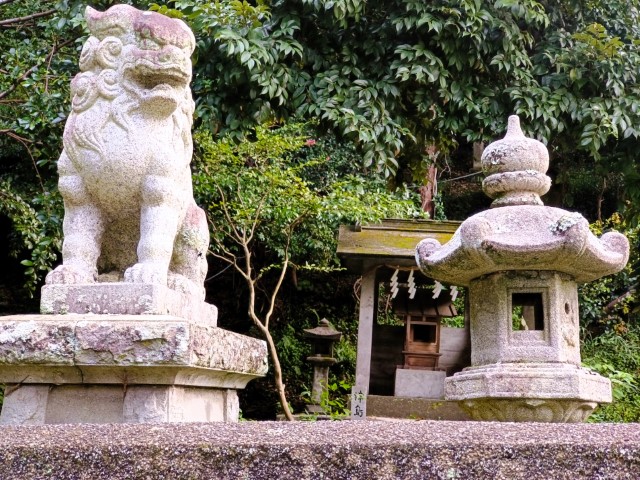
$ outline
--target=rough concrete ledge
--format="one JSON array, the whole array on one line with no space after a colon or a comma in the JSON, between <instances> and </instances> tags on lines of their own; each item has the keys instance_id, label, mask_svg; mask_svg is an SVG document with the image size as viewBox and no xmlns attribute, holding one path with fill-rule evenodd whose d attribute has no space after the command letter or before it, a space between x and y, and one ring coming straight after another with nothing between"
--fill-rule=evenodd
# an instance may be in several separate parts
<instances>
[{"instance_id":1,"label":"rough concrete ledge","mask_svg":"<svg viewBox=\"0 0 640 480\"><path fill-rule=\"evenodd\" d=\"M7 479L260 479L377 479L573 479L636 479L640 477L640 424L617 425L517 424L501 423L426 421L345 421L341 422L300 422L292 424L281 422L245 422L238 424L102 425L52 425L32 427L0 427L0 478Z\"/></svg>"}]
</instances>

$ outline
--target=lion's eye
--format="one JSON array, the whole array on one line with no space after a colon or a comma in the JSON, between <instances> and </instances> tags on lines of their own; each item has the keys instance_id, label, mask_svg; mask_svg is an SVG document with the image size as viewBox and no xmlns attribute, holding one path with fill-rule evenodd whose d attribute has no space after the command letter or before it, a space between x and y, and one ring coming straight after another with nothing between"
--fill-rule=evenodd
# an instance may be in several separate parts
<instances>
[{"instance_id":1,"label":"lion's eye","mask_svg":"<svg viewBox=\"0 0 640 480\"><path fill-rule=\"evenodd\" d=\"M140 46L142 49L149 50L160 50L160 45L153 40L148 38L142 38L140 42Z\"/></svg>"}]
</instances>

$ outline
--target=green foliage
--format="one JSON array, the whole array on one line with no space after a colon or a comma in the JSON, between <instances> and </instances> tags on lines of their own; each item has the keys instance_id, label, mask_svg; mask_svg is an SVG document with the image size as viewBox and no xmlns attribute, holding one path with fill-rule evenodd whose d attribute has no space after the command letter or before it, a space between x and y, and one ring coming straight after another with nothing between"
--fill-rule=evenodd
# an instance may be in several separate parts
<instances>
[{"instance_id":1,"label":"green foliage","mask_svg":"<svg viewBox=\"0 0 640 480\"><path fill-rule=\"evenodd\" d=\"M613 403L601 406L589 420L595 422L640 422L640 329L636 323L631 328L624 332L619 333L612 330L594 338L587 338L582 347L583 364L611 380L613 391Z\"/></svg>"},{"instance_id":2,"label":"green foliage","mask_svg":"<svg viewBox=\"0 0 640 480\"><path fill-rule=\"evenodd\" d=\"M329 416L333 421L347 417L351 413L347 406L348 398L351 392L352 385L348 382L343 380L339 380L334 382L329 382L322 394L320 404L325 415ZM306 390L302 392L302 396L309 404L311 401L311 391ZM314 415L310 414L308 419L314 419Z\"/></svg>"},{"instance_id":3,"label":"green foliage","mask_svg":"<svg viewBox=\"0 0 640 480\"><path fill-rule=\"evenodd\" d=\"M528 131L546 142L557 156L571 163L593 158L624 173L630 197L640 199L640 176L636 173L634 153L640 89L637 82L639 29L638 2L612 2L522 1L502 0L495 2L472 0L425 2L411 0L391 1L279 0L271 3L175 1L166 6L151 7L189 22L198 37L194 85L200 124L211 130L240 139L255 125L290 118L316 118L359 147L363 167L392 176L399 170L411 170L414 179L423 182L426 165L434 161L425 148L434 145L445 154L462 141L488 140L504 130L508 113L519 113Z\"/></svg>"},{"instance_id":4,"label":"green foliage","mask_svg":"<svg viewBox=\"0 0 640 480\"><path fill-rule=\"evenodd\" d=\"M9 254L15 258L20 258L26 255L30 257L20 262L26 267L24 272L26 280L24 285L30 295L34 293L40 277L47 273L57 258L56 252L60 250L61 226L61 202L59 198L52 198L51 194L47 192L34 196L31 200L32 205L27 202L11 187L11 183L7 180L0 179L0 213L11 219L13 223L13 229ZM37 211L34 207L39 207Z\"/></svg>"},{"instance_id":5,"label":"green foliage","mask_svg":"<svg viewBox=\"0 0 640 480\"><path fill-rule=\"evenodd\" d=\"M599 236L605 231L611 229L619 230L628 237L631 245L631 255L629 263L623 271L615 275L608 276L579 287L580 317L582 340L582 358L584 365L609 378L613 384L613 404L601 406L591 417L589 421L618 422L640 422L640 329L638 301L635 293L637 289L639 257L638 243L639 239L639 227L629 227L620 215L615 214L605 222L596 222L591 225L593 233Z\"/></svg>"},{"instance_id":6,"label":"green foliage","mask_svg":"<svg viewBox=\"0 0 640 480\"><path fill-rule=\"evenodd\" d=\"M457 315L453 317L443 317L441 322L443 326L455 328L465 328L465 308L466 288L459 288L457 296L453 303L454 306L457 312Z\"/></svg>"},{"instance_id":7,"label":"green foliage","mask_svg":"<svg viewBox=\"0 0 640 480\"><path fill-rule=\"evenodd\" d=\"M599 236L606 230L613 229L620 231L626 235L630 242L630 258L626 267L618 274L607 276L579 287L580 309L580 323L585 337L591 334L599 334L611 330L618 332L624 332L628 325L638 321L638 300L635 293L637 286L640 262L640 255L638 247L640 243L640 227L629 227L619 214L615 214L605 222L596 222L590 225L593 233Z\"/></svg>"},{"instance_id":8,"label":"green foliage","mask_svg":"<svg viewBox=\"0 0 640 480\"><path fill-rule=\"evenodd\" d=\"M254 6L242 2L206 3L191 1L173 1L174 10L153 6L160 11L182 16L198 34L198 59L207 58L207 64L198 64L194 88L198 101L197 112L202 122L213 130L241 137L244 131L257 123L295 116L318 118L361 146L363 165L391 176L398 170L402 149L408 145L419 145L413 152L420 152L428 144L450 145L450 132L481 131L487 123L477 124L475 118L504 121L505 108L492 98L500 97L512 78L530 77L527 70L531 65L527 52L533 37L522 25L541 30L549 23L539 3L529 1L516 7L505 3L487 4L475 1L425 3L421 2L382 2L307 0L300 3L280 0L267 7L261 1ZM427 161L426 154L418 153L418 163Z\"/></svg>"}]
</instances>

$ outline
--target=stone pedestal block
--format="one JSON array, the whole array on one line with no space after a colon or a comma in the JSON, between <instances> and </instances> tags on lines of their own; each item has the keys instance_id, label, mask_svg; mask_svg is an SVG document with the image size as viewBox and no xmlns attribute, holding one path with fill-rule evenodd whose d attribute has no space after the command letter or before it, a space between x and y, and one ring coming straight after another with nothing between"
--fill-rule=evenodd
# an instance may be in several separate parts
<instances>
[{"instance_id":1,"label":"stone pedestal block","mask_svg":"<svg viewBox=\"0 0 640 480\"><path fill-rule=\"evenodd\" d=\"M236 421L239 413L236 390L243 387L252 379L264 375L267 370L267 349L263 341L170 315L112 315L71 314L67 315L26 315L0 318L0 382L7 385L0 424L89 423L141 423L203 421Z\"/></svg>"},{"instance_id":2,"label":"stone pedestal block","mask_svg":"<svg viewBox=\"0 0 640 480\"><path fill-rule=\"evenodd\" d=\"M193 387L135 385L124 387L120 385L28 385L13 386L5 397L5 403L0 418L0 423L8 425L61 424L97 423L146 423L236 421L239 414L238 397L235 389L220 389Z\"/></svg>"},{"instance_id":3,"label":"stone pedestal block","mask_svg":"<svg viewBox=\"0 0 640 480\"><path fill-rule=\"evenodd\" d=\"M397 368L396 372L394 396L401 397L416 397L434 399L444 399L444 384L446 376L446 371L436 371L413 369L405 369Z\"/></svg>"},{"instance_id":4,"label":"stone pedestal block","mask_svg":"<svg viewBox=\"0 0 640 480\"><path fill-rule=\"evenodd\" d=\"M55 284L43 286L41 290L41 306L40 310L42 314L65 314L74 313L78 314L123 315L170 315L188 319L197 319L198 323L216 327L217 323L217 308L191 295L181 293L164 286L156 284L132 283L96 283L94 284Z\"/></svg>"},{"instance_id":5,"label":"stone pedestal block","mask_svg":"<svg viewBox=\"0 0 640 480\"><path fill-rule=\"evenodd\" d=\"M469 367L445 380L445 395L448 400L457 400L462 408L475 420L523 421L550 422L582 422L587 418L598 404L612 402L611 385L609 380L587 369L568 364L523 364L500 364L478 367Z\"/></svg>"}]
</instances>

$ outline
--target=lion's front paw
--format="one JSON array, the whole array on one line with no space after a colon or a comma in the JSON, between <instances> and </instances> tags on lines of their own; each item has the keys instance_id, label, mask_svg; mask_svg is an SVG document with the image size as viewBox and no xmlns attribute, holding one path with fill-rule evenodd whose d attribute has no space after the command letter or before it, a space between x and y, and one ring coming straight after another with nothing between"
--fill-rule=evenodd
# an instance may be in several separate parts
<instances>
[{"instance_id":1,"label":"lion's front paw","mask_svg":"<svg viewBox=\"0 0 640 480\"><path fill-rule=\"evenodd\" d=\"M204 285L198 285L193 282L189 279L183 275L170 273L168 277L168 280L167 284L169 288L178 292L188 295L204 300L205 296L205 290Z\"/></svg>"},{"instance_id":2,"label":"lion's front paw","mask_svg":"<svg viewBox=\"0 0 640 480\"><path fill-rule=\"evenodd\" d=\"M125 271L124 278L124 282L167 285L167 269L165 266L153 263L138 263L129 268Z\"/></svg>"},{"instance_id":3,"label":"lion's front paw","mask_svg":"<svg viewBox=\"0 0 640 480\"><path fill-rule=\"evenodd\" d=\"M46 284L81 284L94 283L95 281L96 272L89 269L83 269L75 266L65 265L61 265L47 274L45 281Z\"/></svg>"}]
</instances>

